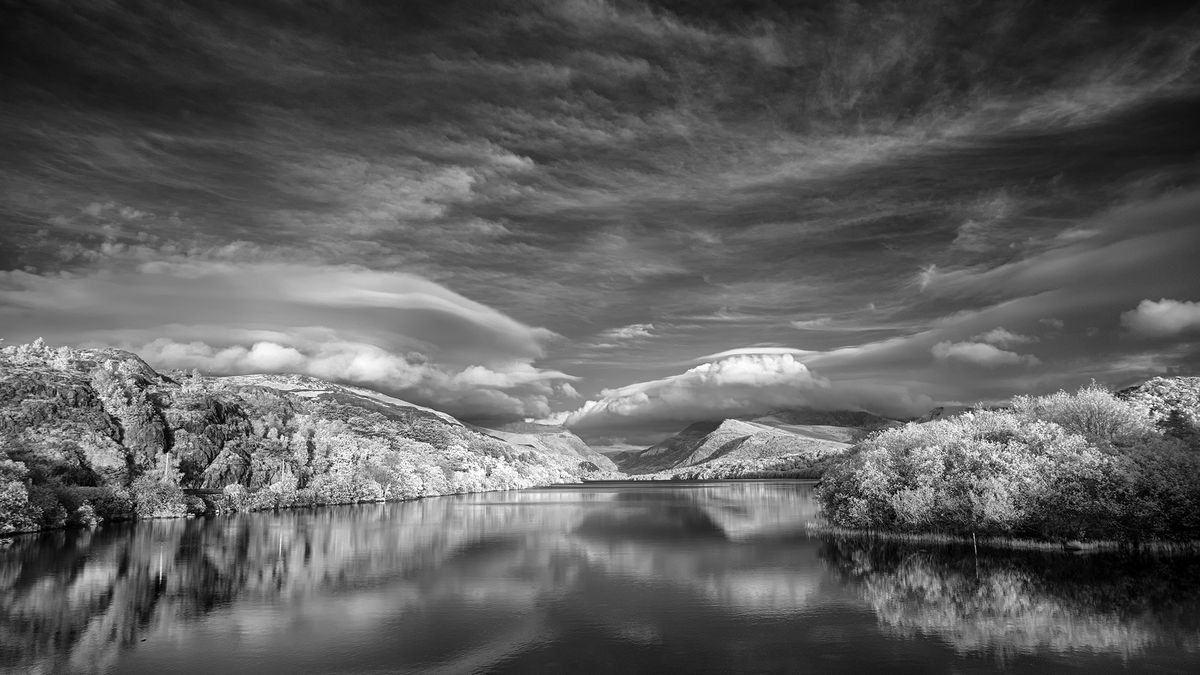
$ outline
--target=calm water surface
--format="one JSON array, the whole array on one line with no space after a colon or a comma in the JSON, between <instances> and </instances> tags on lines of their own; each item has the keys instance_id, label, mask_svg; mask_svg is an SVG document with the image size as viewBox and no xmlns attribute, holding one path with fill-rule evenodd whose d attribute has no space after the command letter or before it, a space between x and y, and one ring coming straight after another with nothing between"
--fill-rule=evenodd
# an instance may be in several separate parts
<instances>
[{"instance_id":1,"label":"calm water surface","mask_svg":"<svg viewBox=\"0 0 1200 675\"><path fill-rule=\"evenodd\" d=\"M106 525L98 529L18 537L0 556L0 668L20 672L206 673L221 672L848 672L1200 672L1200 562L1195 559L989 552L976 558L969 549L904 545L808 535L805 525L818 519L809 483L790 481L660 485L621 483L436 498L412 502L261 513L214 519Z\"/></svg>"}]
</instances>

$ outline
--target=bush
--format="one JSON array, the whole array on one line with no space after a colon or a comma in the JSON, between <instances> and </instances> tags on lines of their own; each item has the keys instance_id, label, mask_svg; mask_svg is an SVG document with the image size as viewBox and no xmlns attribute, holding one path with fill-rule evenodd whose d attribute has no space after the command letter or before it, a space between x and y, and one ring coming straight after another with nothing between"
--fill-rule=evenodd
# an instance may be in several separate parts
<instances>
[{"instance_id":1,"label":"bush","mask_svg":"<svg viewBox=\"0 0 1200 675\"><path fill-rule=\"evenodd\" d=\"M27 471L23 463L0 458L0 535L18 532L24 532L39 529L42 518L42 510L31 502L29 493L24 482Z\"/></svg>"},{"instance_id":2,"label":"bush","mask_svg":"<svg viewBox=\"0 0 1200 675\"><path fill-rule=\"evenodd\" d=\"M193 495L184 495L185 513L190 516L200 516L208 513L208 508L204 500L200 497Z\"/></svg>"},{"instance_id":3,"label":"bush","mask_svg":"<svg viewBox=\"0 0 1200 675\"><path fill-rule=\"evenodd\" d=\"M1048 501L1059 501L1062 522L1054 523L1054 528L1082 529L1090 516L1071 505L1088 501L1074 493L1091 482L1085 478L1105 467L1110 458L1088 446L1082 437L1068 433L1056 423L1030 422L1008 412L978 412L954 418L881 431L859 445L845 460L829 471L816 492L829 518L838 525L908 531L941 531L1003 534L1039 530L1036 515ZM1073 484L1073 489L1064 491L1060 483Z\"/></svg>"},{"instance_id":4,"label":"bush","mask_svg":"<svg viewBox=\"0 0 1200 675\"><path fill-rule=\"evenodd\" d=\"M840 526L915 532L969 533L1057 538L1102 538L1123 539L1200 537L1200 455L1183 450L1181 442L1161 435L1144 407L1122 401L1094 384L1071 394L1063 393L1042 397L1016 397L1011 411L967 413L959 417L885 430L864 440L827 473L816 494L830 522Z\"/></svg>"},{"instance_id":5,"label":"bush","mask_svg":"<svg viewBox=\"0 0 1200 675\"><path fill-rule=\"evenodd\" d=\"M136 515L134 501L130 491L123 488L94 488L95 492L88 499L95 509L98 516L108 521L133 519Z\"/></svg>"},{"instance_id":6,"label":"bush","mask_svg":"<svg viewBox=\"0 0 1200 675\"><path fill-rule=\"evenodd\" d=\"M186 514L187 508L182 490L177 484L153 475L147 474L136 479L131 486L133 497L135 514L140 518L182 517Z\"/></svg>"},{"instance_id":7,"label":"bush","mask_svg":"<svg viewBox=\"0 0 1200 675\"><path fill-rule=\"evenodd\" d=\"M99 520L127 520L133 518L133 501L128 491L117 488L92 488L82 485L56 485L53 492L67 511L73 514L85 504L89 504Z\"/></svg>"},{"instance_id":8,"label":"bush","mask_svg":"<svg viewBox=\"0 0 1200 675\"><path fill-rule=\"evenodd\" d=\"M69 524L85 527L93 528L100 524L103 520L97 514L93 506L90 502L85 502L71 512L68 518Z\"/></svg>"},{"instance_id":9,"label":"bush","mask_svg":"<svg viewBox=\"0 0 1200 675\"><path fill-rule=\"evenodd\" d=\"M1126 447L1145 442L1159 435L1155 423L1145 408L1119 398L1105 388L1093 382L1072 394L1062 391L1046 396L1017 396L1013 398L1011 408L1014 413L1028 421L1042 420L1057 423L1069 432L1081 435L1093 444Z\"/></svg>"},{"instance_id":10,"label":"bush","mask_svg":"<svg viewBox=\"0 0 1200 675\"><path fill-rule=\"evenodd\" d=\"M41 486L35 485L28 488L29 500L41 513L41 517L39 521L40 529L54 529L63 527L67 524L68 512L58 500L53 490Z\"/></svg>"},{"instance_id":11,"label":"bush","mask_svg":"<svg viewBox=\"0 0 1200 675\"><path fill-rule=\"evenodd\" d=\"M212 511L220 513L225 512L233 512L246 510L249 499L249 494L247 489L241 484L234 483L225 486L220 495L213 498Z\"/></svg>"}]
</instances>

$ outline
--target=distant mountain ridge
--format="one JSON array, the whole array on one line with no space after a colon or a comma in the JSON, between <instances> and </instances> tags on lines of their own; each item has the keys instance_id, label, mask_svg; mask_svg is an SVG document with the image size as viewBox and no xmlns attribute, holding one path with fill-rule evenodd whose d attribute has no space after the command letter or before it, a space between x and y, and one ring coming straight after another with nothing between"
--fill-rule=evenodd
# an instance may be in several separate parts
<instances>
[{"instance_id":1,"label":"distant mountain ridge","mask_svg":"<svg viewBox=\"0 0 1200 675\"><path fill-rule=\"evenodd\" d=\"M612 455L619 468L633 476L656 478L712 478L780 475L813 476L827 463L847 450L855 438L870 430L899 423L864 411L824 411L809 409L774 410L766 415L694 423L674 435L639 452L625 452Z\"/></svg>"},{"instance_id":2,"label":"distant mountain ridge","mask_svg":"<svg viewBox=\"0 0 1200 675\"><path fill-rule=\"evenodd\" d=\"M619 470L611 458L593 449L573 433L561 427L528 423L518 423L497 428L472 427L488 436L502 440L514 446L531 448L547 454L580 460L591 464L588 470L617 474Z\"/></svg>"}]
</instances>

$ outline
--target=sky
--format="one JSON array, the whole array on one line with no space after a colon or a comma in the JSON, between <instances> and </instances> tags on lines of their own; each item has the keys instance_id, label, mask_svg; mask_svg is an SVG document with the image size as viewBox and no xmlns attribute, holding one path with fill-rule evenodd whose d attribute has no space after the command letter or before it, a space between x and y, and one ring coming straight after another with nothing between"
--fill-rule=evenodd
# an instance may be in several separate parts
<instances>
[{"instance_id":1,"label":"sky","mask_svg":"<svg viewBox=\"0 0 1200 675\"><path fill-rule=\"evenodd\" d=\"M1200 12L1186 3L1084 2L868 2L523 0L90 2L0 1L0 339L130 349L159 369L196 368L206 373L296 372L368 386L481 423L529 419L562 423L596 445L642 444L692 421L800 407L865 409L892 416L919 415L935 405L986 402L1099 382L1119 388L1156 375L1200 374Z\"/></svg>"}]
</instances>

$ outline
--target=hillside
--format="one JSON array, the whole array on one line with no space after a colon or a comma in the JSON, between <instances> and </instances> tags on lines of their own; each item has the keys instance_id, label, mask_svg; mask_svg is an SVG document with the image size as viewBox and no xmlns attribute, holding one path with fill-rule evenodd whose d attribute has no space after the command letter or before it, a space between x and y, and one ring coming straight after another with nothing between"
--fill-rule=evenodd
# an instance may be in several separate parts
<instances>
[{"instance_id":1,"label":"hillside","mask_svg":"<svg viewBox=\"0 0 1200 675\"><path fill-rule=\"evenodd\" d=\"M826 466L847 450L853 439L868 429L878 428L895 422L865 412L835 411L787 410L745 419L728 419L721 422L701 422L690 425L679 433L639 452L627 452L614 456L618 466L632 476L647 479L705 479L751 477L818 477Z\"/></svg>"},{"instance_id":2,"label":"hillside","mask_svg":"<svg viewBox=\"0 0 1200 675\"><path fill-rule=\"evenodd\" d=\"M1138 386L1122 390L1116 395L1145 409L1153 421L1166 435L1180 439L1194 449L1200 449L1200 377L1181 377L1156 377Z\"/></svg>"},{"instance_id":3,"label":"hillside","mask_svg":"<svg viewBox=\"0 0 1200 675\"><path fill-rule=\"evenodd\" d=\"M39 343L0 349L0 533L60 526L68 521L93 522L98 518L169 517L211 511L386 500L574 482L589 474L604 475L612 466L568 432L510 434L473 429L445 414L369 390L293 375L202 377L195 373L166 377L132 354L116 350L50 349Z\"/></svg>"},{"instance_id":4,"label":"hillside","mask_svg":"<svg viewBox=\"0 0 1200 675\"><path fill-rule=\"evenodd\" d=\"M576 461L590 463L594 471L607 473L612 477L617 477L619 470L611 458L591 448L581 439L573 433L561 427L529 423L518 423L498 428L475 427L482 433L518 447L526 447L551 456L560 456Z\"/></svg>"}]
</instances>

